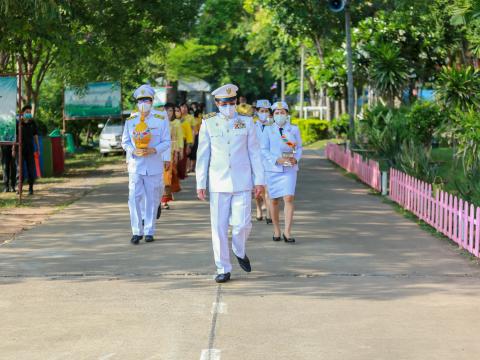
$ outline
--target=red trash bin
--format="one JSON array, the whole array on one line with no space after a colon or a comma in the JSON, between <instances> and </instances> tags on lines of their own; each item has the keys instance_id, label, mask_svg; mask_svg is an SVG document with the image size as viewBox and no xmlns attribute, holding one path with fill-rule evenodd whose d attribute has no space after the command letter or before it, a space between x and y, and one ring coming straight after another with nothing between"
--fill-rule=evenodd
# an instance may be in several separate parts
<instances>
[{"instance_id":1,"label":"red trash bin","mask_svg":"<svg viewBox=\"0 0 480 360\"><path fill-rule=\"evenodd\" d=\"M52 150L52 154L53 170L54 176L59 176L63 174L64 172L64 153L63 142L61 137L51 137Z\"/></svg>"}]
</instances>

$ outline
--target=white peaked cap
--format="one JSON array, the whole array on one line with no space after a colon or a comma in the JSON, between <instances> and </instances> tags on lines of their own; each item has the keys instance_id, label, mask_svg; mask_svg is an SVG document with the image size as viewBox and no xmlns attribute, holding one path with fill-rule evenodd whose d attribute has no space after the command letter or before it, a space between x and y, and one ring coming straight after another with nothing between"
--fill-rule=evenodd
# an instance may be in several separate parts
<instances>
[{"instance_id":1,"label":"white peaked cap","mask_svg":"<svg viewBox=\"0 0 480 360\"><path fill-rule=\"evenodd\" d=\"M238 87L235 85L231 84L227 84L218 88L212 92L212 95L218 100L229 98L233 98L237 96Z\"/></svg>"},{"instance_id":2,"label":"white peaked cap","mask_svg":"<svg viewBox=\"0 0 480 360\"><path fill-rule=\"evenodd\" d=\"M274 103L271 107L271 110L274 111L278 109L284 109L288 111L289 109L288 104L286 102L282 101Z\"/></svg>"},{"instance_id":3,"label":"white peaked cap","mask_svg":"<svg viewBox=\"0 0 480 360\"><path fill-rule=\"evenodd\" d=\"M262 100L257 100L256 104L256 108L265 108L270 109L271 105L270 101L265 99L260 99Z\"/></svg>"},{"instance_id":4,"label":"white peaked cap","mask_svg":"<svg viewBox=\"0 0 480 360\"><path fill-rule=\"evenodd\" d=\"M149 85L147 84L143 84L145 85L142 85L138 88L135 91L133 95L135 99L144 98L151 98L153 99L155 94L155 90Z\"/></svg>"}]
</instances>

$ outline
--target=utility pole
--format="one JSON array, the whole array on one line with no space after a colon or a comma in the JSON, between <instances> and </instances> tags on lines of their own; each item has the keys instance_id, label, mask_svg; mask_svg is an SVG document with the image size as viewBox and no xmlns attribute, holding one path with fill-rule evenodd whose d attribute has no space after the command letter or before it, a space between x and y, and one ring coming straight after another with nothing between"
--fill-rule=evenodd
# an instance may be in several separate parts
<instances>
[{"instance_id":1,"label":"utility pole","mask_svg":"<svg viewBox=\"0 0 480 360\"><path fill-rule=\"evenodd\" d=\"M350 4L349 4L351 0L347 0L345 4L345 15L346 37L347 63L347 78L348 100L348 109L350 128L350 137L351 147L355 147L355 124L354 119L355 107L354 92L353 69L352 40L351 37L351 19Z\"/></svg>"},{"instance_id":2,"label":"utility pole","mask_svg":"<svg viewBox=\"0 0 480 360\"><path fill-rule=\"evenodd\" d=\"M285 101L285 70L283 66L282 67L281 85L281 101Z\"/></svg>"},{"instance_id":3,"label":"utility pole","mask_svg":"<svg viewBox=\"0 0 480 360\"><path fill-rule=\"evenodd\" d=\"M300 118L303 119L304 115L304 76L305 56L305 48L303 44L301 46L301 59L300 80Z\"/></svg>"}]
</instances>

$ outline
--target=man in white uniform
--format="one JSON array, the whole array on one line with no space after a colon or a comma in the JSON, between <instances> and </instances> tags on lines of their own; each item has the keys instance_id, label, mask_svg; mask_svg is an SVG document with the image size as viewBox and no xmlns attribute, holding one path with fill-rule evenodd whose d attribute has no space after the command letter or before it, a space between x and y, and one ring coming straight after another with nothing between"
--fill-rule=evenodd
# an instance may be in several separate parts
<instances>
[{"instance_id":1,"label":"man in white uniform","mask_svg":"<svg viewBox=\"0 0 480 360\"><path fill-rule=\"evenodd\" d=\"M132 244L137 245L145 234L145 242L154 242L155 226L155 220L163 186L164 153L170 154L170 134L168 122L164 120L163 113L152 109L152 105L155 92L149 85L141 85L134 93L139 112L135 113L126 121L122 139L122 147L126 152L129 175L129 207L133 237L131 239ZM138 125L144 121L143 127ZM143 140L144 145L139 147ZM142 211L144 219L142 223Z\"/></svg>"},{"instance_id":2,"label":"man in white uniform","mask_svg":"<svg viewBox=\"0 0 480 360\"><path fill-rule=\"evenodd\" d=\"M207 178L209 182L211 221L213 251L218 274L215 279L218 283L229 281L232 268L228 243L228 227L232 224L232 249L242 269L247 272L251 272L251 266L245 250L245 244L251 230L251 192L254 185L257 198L264 190L264 171L254 124L252 117L239 115L236 111L236 96L238 87L228 83L212 92L220 113L211 113L203 119L200 131L196 165L197 195L200 200L206 200Z\"/></svg>"}]
</instances>

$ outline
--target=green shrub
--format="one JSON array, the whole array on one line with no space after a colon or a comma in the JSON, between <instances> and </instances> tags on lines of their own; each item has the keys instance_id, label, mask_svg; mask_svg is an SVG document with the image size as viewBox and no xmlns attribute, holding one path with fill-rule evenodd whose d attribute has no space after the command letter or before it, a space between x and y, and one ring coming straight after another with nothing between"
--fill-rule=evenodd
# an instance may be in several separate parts
<instances>
[{"instance_id":1,"label":"green shrub","mask_svg":"<svg viewBox=\"0 0 480 360\"><path fill-rule=\"evenodd\" d=\"M436 181L438 173L438 166L433 163L431 148L431 146L425 147L417 142L413 139L405 140L400 149L400 150L395 159L396 167L409 175L424 181L432 183Z\"/></svg>"},{"instance_id":2,"label":"green shrub","mask_svg":"<svg viewBox=\"0 0 480 360\"><path fill-rule=\"evenodd\" d=\"M336 138L340 138L348 134L349 128L349 116L348 114L344 114L337 118L334 119L330 122L329 127L330 131L334 134Z\"/></svg>"},{"instance_id":3,"label":"green shrub","mask_svg":"<svg viewBox=\"0 0 480 360\"><path fill-rule=\"evenodd\" d=\"M444 109L459 109L466 110L471 107L480 107L480 71L471 67L455 68L444 67L440 73L434 87L436 94L436 98Z\"/></svg>"},{"instance_id":4,"label":"green shrub","mask_svg":"<svg viewBox=\"0 0 480 360\"><path fill-rule=\"evenodd\" d=\"M307 144L312 143L316 141L325 139L329 138L329 123L327 120L311 119L300 119L296 118L292 119L291 123L298 126L299 128L303 143Z\"/></svg>"},{"instance_id":5,"label":"green shrub","mask_svg":"<svg viewBox=\"0 0 480 360\"><path fill-rule=\"evenodd\" d=\"M406 118L405 109L390 109L383 106L378 106L366 112L363 119L358 124L358 136L364 140L367 144L367 148L373 152L378 157L386 159L390 165L395 164L395 160L405 140L409 139L409 135Z\"/></svg>"},{"instance_id":6,"label":"green shrub","mask_svg":"<svg viewBox=\"0 0 480 360\"><path fill-rule=\"evenodd\" d=\"M426 146L430 146L432 142L434 132L446 122L448 116L441 109L439 106L432 102L416 101L410 109L407 115L408 129L413 139L417 142Z\"/></svg>"}]
</instances>

